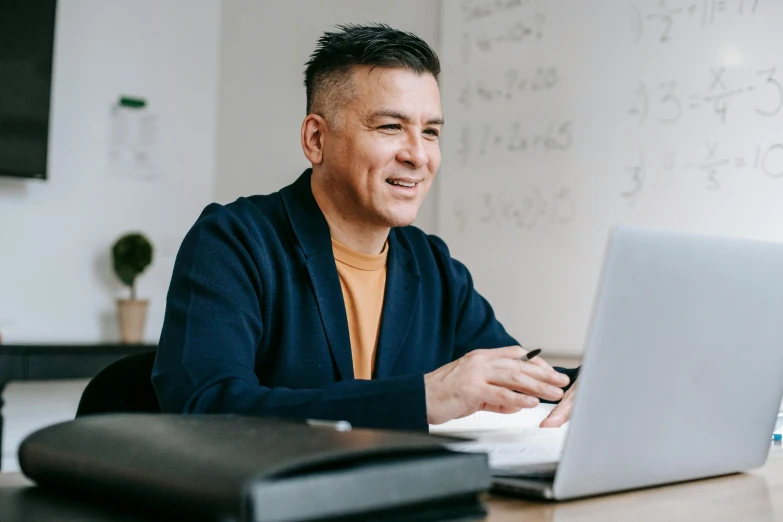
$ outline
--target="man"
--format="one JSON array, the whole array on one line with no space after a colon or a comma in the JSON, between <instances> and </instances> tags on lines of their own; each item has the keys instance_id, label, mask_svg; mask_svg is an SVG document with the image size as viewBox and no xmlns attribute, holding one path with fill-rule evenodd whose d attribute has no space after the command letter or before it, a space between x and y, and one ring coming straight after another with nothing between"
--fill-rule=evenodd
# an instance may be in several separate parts
<instances>
[{"instance_id":1,"label":"man","mask_svg":"<svg viewBox=\"0 0 783 522\"><path fill-rule=\"evenodd\" d=\"M539 358L522 363L525 352L496 319L490 306L474 289L470 274L462 264L451 258L444 242L411 226L440 164L439 140L443 122L437 78L441 67L434 51L418 37L383 26L344 26L321 37L306 69L307 113L300 132L303 151L312 166L291 185L271 195L242 198L229 205L209 205L184 239L175 266L152 380L164 411L183 413L233 413L319 419L345 419L358 426L427 430L428 423L437 424L482 410L506 413L536 406L540 399L561 402L543 425L558 426L568 419L572 398L563 394L577 370L555 370Z\"/></svg>"}]
</instances>

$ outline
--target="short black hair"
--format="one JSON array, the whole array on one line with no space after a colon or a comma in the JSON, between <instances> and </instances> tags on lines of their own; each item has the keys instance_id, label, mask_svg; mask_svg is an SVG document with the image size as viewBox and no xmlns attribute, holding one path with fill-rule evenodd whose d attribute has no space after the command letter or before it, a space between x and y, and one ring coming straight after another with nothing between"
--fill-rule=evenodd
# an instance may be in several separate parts
<instances>
[{"instance_id":1,"label":"short black hair","mask_svg":"<svg viewBox=\"0 0 783 522\"><path fill-rule=\"evenodd\" d=\"M325 91L350 88L349 84L351 68L355 66L364 66L408 69L419 74L430 73L437 81L440 71L440 61L434 50L423 40L414 34L394 29L387 25L378 23L366 25L344 24L337 26L337 31L324 33L318 40L315 50L306 64L305 75L305 82L307 101L307 114L313 112L314 105Z\"/></svg>"}]
</instances>

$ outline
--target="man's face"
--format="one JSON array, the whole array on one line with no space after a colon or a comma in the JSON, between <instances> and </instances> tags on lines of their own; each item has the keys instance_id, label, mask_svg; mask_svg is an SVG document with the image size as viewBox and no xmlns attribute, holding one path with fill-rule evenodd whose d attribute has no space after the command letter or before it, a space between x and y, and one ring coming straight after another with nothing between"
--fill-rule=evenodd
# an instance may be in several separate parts
<instances>
[{"instance_id":1,"label":"man's face","mask_svg":"<svg viewBox=\"0 0 783 522\"><path fill-rule=\"evenodd\" d=\"M427 73L419 75L409 70L356 67L351 74L356 95L335 113L339 122L336 129L330 128L324 142L322 167L327 179L329 191L341 205L346 205L341 210L346 217L370 226L396 227L410 225L416 217L419 208L430 187L441 161L439 139L442 126L442 115L439 88L433 76Z\"/></svg>"}]
</instances>

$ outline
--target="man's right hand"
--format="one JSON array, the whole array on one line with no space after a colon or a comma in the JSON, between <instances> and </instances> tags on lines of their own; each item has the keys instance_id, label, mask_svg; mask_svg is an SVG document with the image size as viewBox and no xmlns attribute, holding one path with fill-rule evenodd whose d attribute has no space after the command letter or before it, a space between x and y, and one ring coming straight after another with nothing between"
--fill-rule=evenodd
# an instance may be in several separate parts
<instances>
[{"instance_id":1,"label":"man's right hand","mask_svg":"<svg viewBox=\"0 0 783 522\"><path fill-rule=\"evenodd\" d=\"M502 348L475 350L456 360L424 376L428 424L438 424L483 410L501 413L513 413L525 408L531 408L539 405L539 398L554 401L560 400L563 396L562 387L569 385L569 378L555 370L539 356L524 362L519 359L528 352L519 346L511 346Z\"/></svg>"}]
</instances>

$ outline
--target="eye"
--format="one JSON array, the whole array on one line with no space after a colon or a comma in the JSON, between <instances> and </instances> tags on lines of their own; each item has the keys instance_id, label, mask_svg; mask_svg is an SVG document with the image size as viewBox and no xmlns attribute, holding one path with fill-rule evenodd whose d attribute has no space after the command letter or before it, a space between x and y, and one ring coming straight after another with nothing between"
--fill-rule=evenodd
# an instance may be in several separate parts
<instances>
[{"instance_id":1,"label":"eye","mask_svg":"<svg viewBox=\"0 0 783 522\"><path fill-rule=\"evenodd\" d=\"M394 131L402 129L400 124L387 124L379 127L378 128L382 130L390 131Z\"/></svg>"},{"instance_id":2,"label":"eye","mask_svg":"<svg viewBox=\"0 0 783 522\"><path fill-rule=\"evenodd\" d=\"M426 129L425 128L424 133L436 138L439 137L440 134L438 130L436 129Z\"/></svg>"}]
</instances>

